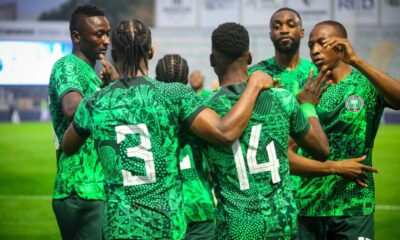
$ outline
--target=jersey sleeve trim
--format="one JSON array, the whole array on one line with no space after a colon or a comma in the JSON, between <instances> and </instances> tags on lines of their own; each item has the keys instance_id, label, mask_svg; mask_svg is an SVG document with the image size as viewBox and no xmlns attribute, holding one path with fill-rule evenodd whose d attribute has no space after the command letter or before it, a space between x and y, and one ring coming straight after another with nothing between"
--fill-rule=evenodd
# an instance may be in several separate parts
<instances>
[{"instance_id":1,"label":"jersey sleeve trim","mask_svg":"<svg viewBox=\"0 0 400 240\"><path fill-rule=\"evenodd\" d=\"M76 132L80 137L87 138L89 136L90 136L91 133L88 131L82 128L74 121L73 122L73 127Z\"/></svg>"},{"instance_id":2,"label":"jersey sleeve trim","mask_svg":"<svg viewBox=\"0 0 400 240\"><path fill-rule=\"evenodd\" d=\"M307 122L308 124L306 126L302 131L291 133L290 136L295 139L299 139L304 137L309 131L310 129L310 125L308 121Z\"/></svg>"},{"instance_id":3,"label":"jersey sleeve trim","mask_svg":"<svg viewBox=\"0 0 400 240\"><path fill-rule=\"evenodd\" d=\"M186 127L190 127L192 123L199 113L205 109L206 108L208 107L205 106L201 106L199 107L194 111L185 119L184 120L183 122Z\"/></svg>"},{"instance_id":4,"label":"jersey sleeve trim","mask_svg":"<svg viewBox=\"0 0 400 240\"><path fill-rule=\"evenodd\" d=\"M61 102L63 97L67 94L71 92L76 92L80 94L83 99L83 94L81 90L81 89L73 87L69 87L71 88L66 88L64 91L59 94L59 99L58 97L60 104Z\"/></svg>"}]
</instances>

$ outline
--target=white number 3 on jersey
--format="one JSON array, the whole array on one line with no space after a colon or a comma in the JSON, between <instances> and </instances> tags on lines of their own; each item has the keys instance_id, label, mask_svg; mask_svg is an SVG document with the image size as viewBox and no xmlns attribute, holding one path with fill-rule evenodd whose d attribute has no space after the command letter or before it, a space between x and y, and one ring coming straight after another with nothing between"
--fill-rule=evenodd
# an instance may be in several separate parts
<instances>
[{"instance_id":1,"label":"white number 3 on jersey","mask_svg":"<svg viewBox=\"0 0 400 240\"><path fill-rule=\"evenodd\" d=\"M122 169L122 174L123 178L124 186L128 186L145 184L154 183L156 182L156 176L155 169L154 160L152 152L148 151L151 147L148 129L145 124L140 124L136 125L124 125L115 127L117 140L117 144L119 144L126 139L126 135L131 134L139 134L141 142L139 146L127 148L127 157L135 157L143 159L145 164L146 176L132 176L132 172Z\"/></svg>"},{"instance_id":2,"label":"white number 3 on jersey","mask_svg":"<svg viewBox=\"0 0 400 240\"><path fill-rule=\"evenodd\" d=\"M265 163L258 164L257 162L256 155L259 144L259 141L262 125L260 124L252 127L249 143L249 148L247 152L247 161L249 169L250 174L252 174L270 171L271 173L273 183L277 183L281 181L279 174L279 161L276 155L275 145L273 141L266 146L269 162ZM244 159L241 146L239 140L236 140L234 144L232 145L232 149L234 156L236 167L238 174L240 189L245 190L250 188Z\"/></svg>"}]
</instances>

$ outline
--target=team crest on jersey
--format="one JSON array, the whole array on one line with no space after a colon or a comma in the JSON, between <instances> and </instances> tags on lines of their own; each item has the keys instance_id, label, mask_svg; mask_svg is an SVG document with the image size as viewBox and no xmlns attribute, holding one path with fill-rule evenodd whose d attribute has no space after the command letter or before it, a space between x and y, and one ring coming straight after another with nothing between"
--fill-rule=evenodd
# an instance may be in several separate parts
<instances>
[{"instance_id":1,"label":"team crest on jersey","mask_svg":"<svg viewBox=\"0 0 400 240\"><path fill-rule=\"evenodd\" d=\"M348 97L345 102L345 106L348 111L354 112L358 112L363 108L364 104L364 103L363 99L359 96L355 95L352 95Z\"/></svg>"}]
</instances>

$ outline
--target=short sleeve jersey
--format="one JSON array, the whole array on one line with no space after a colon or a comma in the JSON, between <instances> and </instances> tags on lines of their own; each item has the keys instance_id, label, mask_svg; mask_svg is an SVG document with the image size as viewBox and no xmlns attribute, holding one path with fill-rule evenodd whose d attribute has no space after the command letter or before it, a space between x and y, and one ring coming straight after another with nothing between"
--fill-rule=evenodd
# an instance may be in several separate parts
<instances>
[{"instance_id":1,"label":"short sleeve jersey","mask_svg":"<svg viewBox=\"0 0 400 240\"><path fill-rule=\"evenodd\" d=\"M184 204L184 209L186 218L189 223L195 222L212 221L215 219L215 207L212 193L211 192L211 186L207 180L208 168L206 161L198 146L192 143L190 144L185 144L180 150L180 166L182 181Z\"/></svg>"},{"instance_id":2,"label":"short sleeve jersey","mask_svg":"<svg viewBox=\"0 0 400 240\"><path fill-rule=\"evenodd\" d=\"M288 90L295 96L304 86L308 78L311 67L314 69L314 74L316 77L317 70L314 64L309 61L304 59L300 59L299 65L293 70L285 69L276 63L274 56L270 58L262 61L252 66L249 70L249 74L250 74L258 70L262 71L269 74L273 78L281 78L280 83L283 84L283 88Z\"/></svg>"},{"instance_id":3,"label":"short sleeve jersey","mask_svg":"<svg viewBox=\"0 0 400 240\"><path fill-rule=\"evenodd\" d=\"M273 78L279 78L282 85L283 83L283 88L291 92L295 96L303 88L307 81L309 76L310 69L313 68L314 70L314 77L316 77L318 71L315 65L310 61L300 58L300 63L296 68L292 70L286 69L277 64L275 60L275 56L270 58L262 61L252 66L249 70L249 75L255 71L259 70L264 72L268 74ZM291 175L293 192L296 192L300 184L301 180L299 176Z\"/></svg>"},{"instance_id":4,"label":"short sleeve jersey","mask_svg":"<svg viewBox=\"0 0 400 240\"><path fill-rule=\"evenodd\" d=\"M289 238L296 234L297 228L296 220L297 213L294 199L292 194L289 173L289 164L287 155L289 135L296 138L304 136L309 131L309 124L305 119L296 100L291 93L283 89L270 89L261 93L258 99L249 123L242 136L229 148L220 147L209 145L204 145L204 152L209 163L215 184L215 190L218 201L217 210L217 233L219 239L253 239L276 238ZM238 100L245 88L245 83L219 88L211 98L208 106L222 116L226 114Z\"/></svg>"},{"instance_id":5,"label":"short sleeve jersey","mask_svg":"<svg viewBox=\"0 0 400 240\"><path fill-rule=\"evenodd\" d=\"M59 146L63 138L64 133L71 122L64 118L61 102L64 95L72 91L78 92L85 97L95 92L99 89L101 82L92 68L84 61L72 54L69 54L58 60L54 65L51 73L49 85L50 110L55 136L57 163L57 171L53 196L54 199L62 199L68 197L72 192L76 192L81 198L99 200L104 199L104 188L103 184L104 176L100 162L98 160L98 156L94 148L93 138L89 138L77 153L69 157L65 155Z\"/></svg>"},{"instance_id":6,"label":"short sleeve jersey","mask_svg":"<svg viewBox=\"0 0 400 240\"><path fill-rule=\"evenodd\" d=\"M372 152L374 141L385 105L383 97L364 75L354 68L351 73L344 79L337 84L330 86L323 95L317 108L317 113L322 126L326 133L330 146L330 154L329 159L339 161L343 159L353 158L368 155L363 164L372 166ZM301 186L297 193L296 199L302 216L352 216L369 215L373 213L374 209L374 182L372 173L368 172L367 187L363 188L354 183L335 175L316 178L302 178Z\"/></svg>"},{"instance_id":7,"label":"short sleeve jersey","mask_svg":"<svg viewBox=\"0 0 400 240\"><path fill-rule=\"evenodd\" d=\"M186 230L186 224L184 214L182 210L182 186L179 178L178 135L182 124L190 125L192 120L202 108L198 96L188 87L179 83L162 83L146 77L139 77L119 81L107 87L81 102L74 119L74 128L82 137L90 133L95 140L97 149L105 172L105 187L107 196L106 213L106 219L104 230L106 239L182 239Z\"/></svg>"}]
</instances>

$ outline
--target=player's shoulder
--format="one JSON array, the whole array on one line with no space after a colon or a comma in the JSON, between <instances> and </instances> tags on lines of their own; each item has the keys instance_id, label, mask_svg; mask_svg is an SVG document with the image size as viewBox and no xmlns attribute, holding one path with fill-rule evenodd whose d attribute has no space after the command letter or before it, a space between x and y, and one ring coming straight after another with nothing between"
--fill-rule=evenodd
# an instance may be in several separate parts
<instances>
[{"instance_id":1,"label":"player's shoulder","mask_svg":"<svg viewBox=\"0 0 400 240\"><path fill-rule=\"evenodd\" d=\"M253 73L253 72L258 70L266 72L270 69L273 68L275 68L276 64L275 63L274 57L272 57L267 59L266 59L259 62L255 64L250 67L249 68L249 74Z\"/></svg>"},{"instance_id":2,"label":"player's shoulder","mask_svg":"<svg viewBox=\"0 0 400 240\"><path fill-rule=\"evenodd\" d=\"M269 94L272 95L282 98L292 98L294 97L292 93L288 90L283 88L272 88L270 89L268 90L270 91L264 91L264 92Z\"/></svg>"},{"instance_id":3,"label":"player's shoulder","mask_svg":"<svg viewBox=\"0 0 400 240\"><path fill-rule=\"evenodd\" d=\"M261 98L268 98L268 100L271 100L275 102L276 103L281 103L284 108L288 109L292 106L295 99L294 95L289 91L283 88L272 88L266 91L263 91L260 95Z\"/></svg>"},{"instance_id":4,"label":"player's shoulder","mask_svg":"<svg viewBox=\"0 0 400 240\"><path fill-rule=\"evenodd\" d=\"M299 66L302 71L303 69L303 71L308 73L312 67L314 69L314 73L317 73L317 68L312 61L308 60L309 59L300 58L300 62Z\"/></svg>"},{"instance_id":5,"label":"player's shoulder","mask_svg":"<svg viewBox=\"0 0 400 240\"><path fill-rule=\"evenodd\" d=\"M65 68L80 65L86 65L88 64L81 59L74 55L75 54L70 53L62 57L55 62L54 66L56 67L60 67Z\"/></svg>"},{"instance_id":6,"label":"player's shoulder","mask_svg":"<svg viewBox=\"0 0 400 240\"><path fill-rule=\"evenodd\" d=\"M157 82L157 87L164 96L170 99L178 99L187 95L190 95L197 96L197 95L191 88L184 84L178 82L168 83L160 82L156 80L153 81Z\"/></svg>"}]
</instances>

